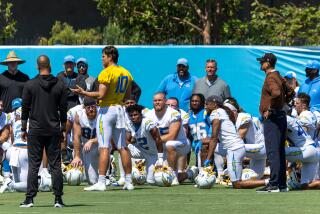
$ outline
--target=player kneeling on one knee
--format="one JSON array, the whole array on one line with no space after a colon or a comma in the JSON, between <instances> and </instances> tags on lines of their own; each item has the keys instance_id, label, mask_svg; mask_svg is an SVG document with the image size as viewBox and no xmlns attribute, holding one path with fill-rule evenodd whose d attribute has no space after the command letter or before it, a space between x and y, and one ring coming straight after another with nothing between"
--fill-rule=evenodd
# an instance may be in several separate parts
<instances>
[{"instance_id":1,"label":"player kneeling on one knee","mask_svg":"<svg viewBox=\"0 0 320 214\"><path fill-rule=\"evenodd\" d=\"M142 111L145 107L138 105L133 105L126 108L128 114L131 121L128 126L128 130L126 133L127 144L131 154L131 157L135 159L146 159L147 175L147 182L153 184L155 183L154 176L154 166L158 158L157 153L158 153L156 143L155 141L160 137L157 129L153 121L147 118L143 118Z\"/></svg>"},{"instance_id":2,"label":"player kneeling on one knee","mask_svg":"<svg viewBox=\"0 0 320 214\"><path fill-rule=\"evenodd\" d=\"M181 116L179 112L170 107L166 106L166 101L165 94L161 93L156 93L153 98L153 106L155 107L146 114L146 118L151 119L156 125L160 133L160 137L157 141L157 146L159 154L159 160L162 161L164 151L164 158L167 159L168 165L173 169L175 176L173 183L173 185L179 184L178 179L178 170L182 172L186 169L184 169L185 164L178 164L178 158L182 156L186 156L190 150L190 144L188 140L181 124ZM163 149L163 144L165 145L165 149Z\"/></svg>"},{"instance_id":3,"label":"player kneeling on one knee","mask_svg":"<svg viewBox=\"0 0 320 214\"><path fill-rule=\"evenodd\" d=\"M219 143L221 143L222 147L227 150L227 167L231 182L234 188L253 188L265 185L269 180L251 180L241 181L242 169L242 162L245 155L245 149L243 140L241 139L236 130L235 123L235 119L233 114L230 109L224 106L221 98L216 96L211 96L206 99L207 105L207 110L210 115L210 120L212 123L212 134L211 141L209 145L209 150L207 158L205 161L204 165L207 166L211 164L211 158L214 152L219 138Z\"/></svg>"},{"instance_id":4,"label":"player kneeling on one knee","mask_svg":"<svg viewBox=\"0 0 320 214\"><path fill-rule=\"evenodd\" d=\"M73 125L74 137L73 141L74 145L74 158L71 163L75 168L83 164L85 170L86 178L89 184L93 184L97 183L98 179L98 166L99 160L98 141L96 135L97 108L96 101L94 98L85 97L83 104L85 108L77 112L75 118Z\"/></svg>"}]
</instances>

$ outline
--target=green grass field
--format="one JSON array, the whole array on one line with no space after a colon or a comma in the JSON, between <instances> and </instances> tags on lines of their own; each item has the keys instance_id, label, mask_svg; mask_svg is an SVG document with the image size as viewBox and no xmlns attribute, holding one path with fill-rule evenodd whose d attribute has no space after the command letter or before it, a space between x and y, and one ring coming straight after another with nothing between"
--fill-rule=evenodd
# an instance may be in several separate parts
<instances>
[{"instance_id":1,"label":"green grass field","mask_svg":"<svg viewBox=\"0 0 320 214\"><path fill-rule=\"evenodd\" d=\"M65 186L64 202L69 206L61 209L53 208L53 197L52 193L39 193L35 200L35 207L31 208L19 208L18 205L24 198L24 193L5 193L0 196L0 213L118 213L135 214L150 213L154 214L159 213L185 213L189 214L222 213L288 213L292 214L297 213L301 214L308 213L320 213L320 191L297 191L285 193L262 193L258 194L253 190L236 190L222 186L217 185L209 190L205 190L197 189L190 184L180 185L181 186L169 187L139 186L132 192L122 191L120 187L110 187L104 192L83 192L83 186L73 187Z\"/></svg>"}]
</instances>

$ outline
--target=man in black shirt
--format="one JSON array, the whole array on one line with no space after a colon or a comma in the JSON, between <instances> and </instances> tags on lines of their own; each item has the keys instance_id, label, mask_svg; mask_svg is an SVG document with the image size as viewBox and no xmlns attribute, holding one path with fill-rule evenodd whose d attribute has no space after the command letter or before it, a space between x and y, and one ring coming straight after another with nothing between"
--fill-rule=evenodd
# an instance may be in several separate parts
<instances>
[{"instance_id":1,"label":"man in black shirt","mask_svg":"<svg viewBox=\"0 0 320 214\"><path fill-rule=\"evenodd\" d=\"M28 173L26 198L20 207L33 207L33 199L36 195L38 190L38 175L39 169L42 159L43 149L45 149L49 164L52 177L53 189L55 197L55 207L63 207L64 205L62 201L63 180L61 168L61 155L60 144L61 134L65 134L65 125L67 118L67 91L64 84L51 74L51 70L49 58L45 54L38 57L37 62L39 73L36 77L26 83L22 96L22 125L21 129L23 138L28 143L28 162L29 166ZM27 122L29 122L28 136L26 132L27 126Z\"/></svg>"},{"instance_id":2,"label":"man in black shirt","mask_svg":"<svg viewBox=\"0 0 320 214\"><path fill-rule=\"evenodd\" d=\"M10 51L5 60L2 62L0 64L8 66L8 70L4 71L0 77L0 98L3 102L4 108L4 112L7 113L12 112L11 105L12 100L16 98L21 98L22 93L25 82L29 80L29 76L25 74L18 70L18 66L19 64L23 64L25 61L17 57L17 56L14 51Z\"/></svg>"},{"instance_id":3,"label":"man in black shirt","mask_svg":"<svg viewBox=\"0 0 320 214\"><path fill-rule=\"evenodd\" d=\"M76 85L78 85L85 90L86 90L86 86L85 79L83 75L78 75L74 70L76 64L75 62L75 58L71 55L69 55L64 58L64 66L65 70L59 73L58 72L57 78L63 81L64 85L67 87L68 91L67 90L68 96L68 100L67 98L68 106L68 110L73 107L80 104L80 102L79 95L74 93L69 89L74 88L76 88Z\"/></svg>"}]
</instances>

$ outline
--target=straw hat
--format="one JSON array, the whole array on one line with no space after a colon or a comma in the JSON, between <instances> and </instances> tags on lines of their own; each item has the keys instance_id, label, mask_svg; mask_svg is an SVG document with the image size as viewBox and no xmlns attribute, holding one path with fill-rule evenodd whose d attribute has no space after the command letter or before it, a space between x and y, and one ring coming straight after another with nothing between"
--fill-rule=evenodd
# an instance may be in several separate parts
<instances>
[{"instance_id":1,"label":"straw hat","mask_svg":"<svg viewBox=\"0 0 320 214\"><path fill-rule=\"evenodd\" d=\"M23 60L19 58L18 57L14 51L10 51L7 56L5 60L2 62L0 62L0 64L5 65L6 65L10 62L18 62L16 63L21 64L25 63L25 60Z\"/></svg>"}]
</instances>

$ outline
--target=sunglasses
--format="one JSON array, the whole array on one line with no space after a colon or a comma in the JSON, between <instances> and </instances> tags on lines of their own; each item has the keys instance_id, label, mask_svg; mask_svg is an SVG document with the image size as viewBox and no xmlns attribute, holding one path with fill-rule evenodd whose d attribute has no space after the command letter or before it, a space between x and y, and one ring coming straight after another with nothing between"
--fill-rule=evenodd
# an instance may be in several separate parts
<instances>
[{"instance_id":1,"label":"sunglasses","mask_svg":"<svg viewBox=\"0 0 320 214\"><path fill-rule=\"evenodd\" d=\"M83 63L79 63L77 66L78 69L84 69L88 67L89 66Z\"/></svg>"},{"instance_id":2,"label":"sunglasses","mask_svg":"<svg viewBox=\"0 0 320 214\"><path fill-rule=\"evenodd\" d=\"M85 106L85 109L91 110L89 109L95 109L96 107L96 105L88 105L90 106Z\"/></svg>"}]
</instances>

